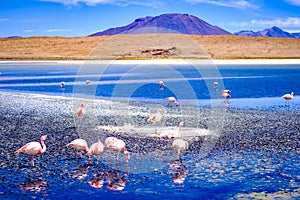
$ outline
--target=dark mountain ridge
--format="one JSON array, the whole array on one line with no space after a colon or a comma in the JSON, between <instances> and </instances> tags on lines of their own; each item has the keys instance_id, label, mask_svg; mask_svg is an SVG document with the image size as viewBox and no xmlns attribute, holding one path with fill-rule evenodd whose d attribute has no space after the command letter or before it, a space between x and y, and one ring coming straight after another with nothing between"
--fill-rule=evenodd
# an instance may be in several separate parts
<instances>
[{"instance_id":1,"label":"dark mountain ridge","mask_svg":"<svg viewBox=\"0 0 300 200\"><path fill-rule=\"evenodd\" d=\"M214 26L192 15L186 14L165 14L154 17L148 16L144 18L138 18L133 22L125 26L120 27L112 28L99 32L89 35L92 36L114 35L117 34L127 34L150 33L175 33L186 34L209 35L231 35L231 33L217 26Z\"/></svg>"}]
</instances>

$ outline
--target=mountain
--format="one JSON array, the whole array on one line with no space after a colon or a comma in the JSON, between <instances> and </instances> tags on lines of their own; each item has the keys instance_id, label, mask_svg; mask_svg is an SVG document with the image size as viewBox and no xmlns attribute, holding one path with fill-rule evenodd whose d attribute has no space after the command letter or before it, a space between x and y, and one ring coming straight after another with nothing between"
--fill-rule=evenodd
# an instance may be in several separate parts
<instances>
[{"instance_id":1,"label":"mountain","mask_svg":"<svg viewBox=\"0 0 300 200\"><path fill-rule=\"evenodd\" d=\"M258 36L269 37L286 38L299 38L300 34L300 33L294 33L294 34L284 31L281 29L275 26L274 27L267 29L263 29L265 30L255 32L253 31L240 31L236 33L234 33L234 35L241 36Z\"/></svg>"},{"instance_id":2,"label":"mountain","mask_svg":"<svg viewBox=\"0 0 300 200\"><path fill-rule=\"evenodd\" d=\"M294 37L295 38L300 38L300 33L291 33Z\"/></svg>"},{"instance_id":3,"label":"mountain","mask_svg":"<svg viewBox=\"0 0 300 200\"><path fill-rule=\"evenodd\" d=\"M164 14L154 17L148 16L144 18L138 18L133 22L125 26L120 27L112 28L99 32L94 33L88 36L100 36L107 35L126 34L149 33L178 33L187 34L210 35L231 35L231 33L217 26L214 26L192 15L186 14Z\"/></svg>"}]
</instances>

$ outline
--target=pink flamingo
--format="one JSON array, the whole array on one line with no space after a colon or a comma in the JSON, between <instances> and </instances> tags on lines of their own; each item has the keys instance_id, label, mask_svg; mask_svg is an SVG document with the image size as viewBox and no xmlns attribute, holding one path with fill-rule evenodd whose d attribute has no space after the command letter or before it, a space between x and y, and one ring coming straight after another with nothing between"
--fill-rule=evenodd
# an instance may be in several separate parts
<instances>
[{"instance_id":1,"label":"pink flamingo","mask_svg":"<svg viewBox=\"0 0 300 200\"><path fill-rule=\"evenodd\" d=\"M151 120L152 123L156 123L160 121L161 121L162 117L163 114L162 109L158 109L157 112L157 113L152 114L147 120L149 123ZM155 127L155 129L155 134L157 131Z\"/></svg>"},{"instance_id":2,"label":"pink flamingo","mask_svg":"<svg viewBox=\"0 0 300 200\"><path fill-rule=\"evenodd\" d=\"M227 99L232 96L228 93L222 93L221 96L226 99Z\"/></svg>"},{"instance_id":3,"label":"pink flamingo","mask_svg":"<svg viewBox=\"0 0 300 200\"><path fill-rule=\"evenodd\" d=\"M40 138L40 142L42 143L36 142L30 142L26 144L22 147L14 152L17 153L24 153L31 156L31 163L33 167L34 165L34 155L41 154L45 152L46 150L46 146L44 142L46 140L47 136L48 135L44 135Z\"/></svg>"},{"instance_id":4,"label":"pink flamingo","mask_svg":"<svg viewBox=\"0 0 300 200\"><path fill-rule=\"evenodd\" d=\"M76 111L76 114L79 116L83 116L85 114L85 110L84 105L82 102L80 106Z\"/></svg>"},{"instance_id":5,"label":"pink flamingo","mask_svg":"<svg viewBox=\"0 0 300 200\"><path fill-rule=\"evenodd\" d=\"M176 150L178 154L178 159L180 159L180 152L185 150L188 149L188 142L182 139L175 139L172 144L172 148Z\"/></svg>"},{"instance_id":6,"label":"pink flamingo","mask_svg":"<svg viewBox=\"0 0 300 200\"><path fill-rule=\"evenodd\" d=\"M85 82L87 87L90 83L90 80L86 80Z\"/></svg>"},{"instance_id":7,"label":"pink flamingo","mask_svg":"<svg viewBox=\"0 0 300 200\"><path fill-rule=\"evenodd\" d=\"M181 136L180 132L182 127L184 124L184 122L180 122L178 126L178 129L172 130L168 130L167 137L170 138L176 138L181 137Z\"/></svg>"},{"instance_id":8,"label":"pink flamingo","mask_svg":"<svg viewBox=\"0 0 300 200\"><path fill-rule=\"evenodd\" d=\"M126 145L124 141L115 137L110 137L106 138L104 145L104 149L108 148L109 149L116 151L117 151L117 161L118 159L118 153L121 153L125 155L126 157L126 161L127 163L130 158L129 153L126 149Z\"/></svg>"},{"instance_id":9,"label":"pink flamingo","mask_svg":"<svg viewBox=\"0 0 300 200\"><path fill-rule=\"evenodd\" d=\"M292 94L286 94L281 97L283 98L288 101L288 100L292 100L294 96L294 92L290 93Z\"/></svg>"},{"instance_id":10,"label":"pink flamingo","mask_svg":"<svg viewBox=\"0 0 300 200\"><path fill-rule=\"evenodd\" d=\"M180 105L179 104L175 97L168 97L165 99L171 103L175 103L176 107Z\"/></svg>"},{"instance_id":11,"label":"pink flamingo","mask_svg":"<svg viewBox=\"0 0 300 200\"><path fill-rule=\"evenodd\" d=\"M214 87L213 85L214 90L217 90L218 88L218 82L214 82Z\"/></svg>"},{"instance_id":12,"label":"pink flamingo","mask_svg":"<svg viewBox=\"0 0 300 200\"><path fill-rule=\"evenodd\" d=\"M99 140L98 142L92 144L89 149L87 153L87 154L89 157L93 154L94 155L99 155L103 153L104 151L104 147L103 143Z\"/></svg>"},{"instance_id":13,"label":"pink flamingo","mask_svg":"<svg viewBox=\"0 0 300 200\"><path fill-rule=\"evenodd\" d=\"M160 80L160 81L157 82L157 85L158 83L161 87L165 86L164 82Z\"/></svg>"},{"instance_id":14,"label":"pink flamingo","mask_svg":"<svg viewBox=\"0 0 300 200\"><path fill-rule=\"evenodd\" d=\"M69 142L66 146L68 146L72 147L79 152L83 151L88 152L89 150L87 143L84 139L77 139L73 140L70 144ZM79 155L80 158L81 156L81 154L77 154Z\"/></svg>"}]
</instances>

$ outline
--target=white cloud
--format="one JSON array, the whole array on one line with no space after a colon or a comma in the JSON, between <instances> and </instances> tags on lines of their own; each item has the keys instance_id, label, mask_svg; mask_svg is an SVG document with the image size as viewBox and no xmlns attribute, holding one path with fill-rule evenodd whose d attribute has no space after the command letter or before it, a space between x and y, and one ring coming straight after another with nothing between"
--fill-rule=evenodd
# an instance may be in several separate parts
<instances>
[{"instance_id":1,"label":"white cloud","mask_svg":"<svg viewBox=\"0 0 300 200\"><path fill-rule=\"evenodd\" d=\"M289 17L285 19L281 19L265 20L251 20L250 24L254 25L267 26L271 26L286 27L290 28L295 27L300 27L300 18L290 17Z\"/></svg>"},{"instance_id":2,"label":"white cloud","mask_svg":"<svg viewBox=\"0 0 300 200\"><path fill-rule=\"evenodd\" d=\"M157 0L146 1L144 0L39 0L42 1L59 3L63 4L67 6L75 6L81 3L85 4L89 6L94 6L100 4L113 4L123 6L131 5L132 4L137 5L141 5L153 7L161 6L162 5L161 1Z\"/></svg>"},{"instance_id":3,"label":"white cloud","mask_svg":"<svg viewBox=\"0 0 300 200\"><path fill-rule=\"evenodd\" d=\"M48 33L55 32L68 32L72 30L68 29L49 29L45 31Z\"/></svg>"},{"instance_id":4,"label":"white cloud","mask_svg":"<svg viewBox=\"0 0 300 200\"><path fill-rule=\"evenodd\" d=\"M29 33L33 32L33 30L29 29L28 30L24 30L24 32Z\"/></svg>"},{"instance_id":5,"label":"white cloud","mask_svg":"<svg viewBox=\"0 0 300 200\"><path fill-rule=\"evenodd\" d=\"M253 28L251 27L255 27L255 29L262 29L269 28L275 26L287 30L299 30L300 28L300 18L290 17L288 17L284 19L276 19L266 20L262 19L256 20L252 20L248 22L233 22L229 25L241 28L247 29L248 30Z\"/></svg>"},{"instance_id":6,"label":"white cloud","mask_svg":"<svg viewBox=\"0 0 300 200\"><path fill-rule=\"evenodd\" d=\"M300 6L300 0L285 0L286 2L293 5Z\"/></svg>"},{"instance_id":7,"label":"white cloud","mask_svg":"<svg viewBox=\"0 0 300 200\"><path fill-rule=\"evenodd\" d=\"M220 6L228 7L239 8L258 8L258 5L253 4L252 1L254 0L186 0L187 2L194 3L203 3L212 4Z\"/></svg>"},{"instance_id":8,"label":"white cloud","mask_svg":"<svg viewBox=\"0 0 300 200\"><path fill-rule=\"evenodd\" d=\"M3 21L9 21L11 19L5 18L0 18L0 22Z\"/></svg>"}]
</instances>

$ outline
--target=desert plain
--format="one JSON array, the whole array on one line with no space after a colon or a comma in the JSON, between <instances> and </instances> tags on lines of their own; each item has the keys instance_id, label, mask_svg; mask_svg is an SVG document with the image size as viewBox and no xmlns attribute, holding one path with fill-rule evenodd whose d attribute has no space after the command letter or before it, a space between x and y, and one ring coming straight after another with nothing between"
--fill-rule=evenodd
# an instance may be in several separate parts
<instances>
[{"instance_id":1,"label":"desert plain","mask_svg":"<svg viewBox=\"0 0 300 200\"><path fill-rule=\"evenodd\" d=\"M178 59L182 58L197 59L204 59L208 58L213 59L300 59L300 39L288 38L250 37L245 37L229 35L215 35L207 36L195 35L173 34L129 34L127 35L106 36L86 37L43 37L5 38L0 38L0 60L93 60L118 59L122 60L139 59Z\"/></svg>"}]
</instances>

